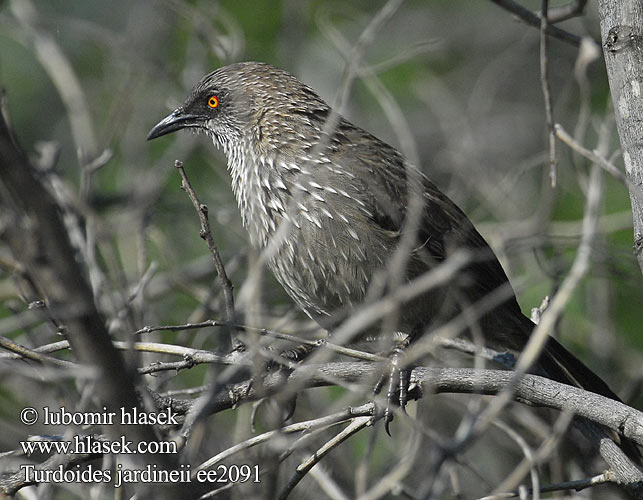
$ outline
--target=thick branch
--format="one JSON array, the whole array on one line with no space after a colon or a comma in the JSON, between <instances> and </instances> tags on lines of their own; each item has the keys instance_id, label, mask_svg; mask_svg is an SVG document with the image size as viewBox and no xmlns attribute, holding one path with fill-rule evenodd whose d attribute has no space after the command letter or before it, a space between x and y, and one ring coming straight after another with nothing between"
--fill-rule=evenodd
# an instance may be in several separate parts
<instances>
[{"instance_id":1,"label":"thick branch","mask_svg":"<svg viewBox=\"0 0 643 500\"><path fill-rule=\"evenodd\" d=\"M533 406L552 408L561 411L566 410L607 427L638 443L643 445L643 413L624 404L585 390L553 381L543 377L527 374L515 383L515 400ZM261 387L248 381L232 385L216 396L211 412L216 413L230 408L244 400L249 401L266 395L275 393L285 386L296 384L300 387L305 388L335 385L339 383L367 384L376 377L381 368L378 364L365 362L339 362L317 365L306 365L296 368L286 379L282 373L275 373L266 377ZM473 393L495 395L512 383L515 376L515 372L500 370L482 370L458 368L417 367L412 370L411 383L417 385L420 392L415 392L416 399L423 393Z\"/></svg>"},{"instance_id":2,"label":"thick branch","mask_svg":"<svg viewBox=\"0 0 643 500\"><path fill-rule=\"evenodd\" d=\"M639 265L643 272L643 203L637 195L643 184L643 125L643 98L642 94L643 74L643 4L637 0L599 0L599 8L601 31L606 65L626 173L632 185L628 185L633 214L634 234L634 246Z\"/></svg>"},{"instance_id":3,"label":"thick branch","mask_svg":"<svg viewBox=\"0 0 643 500\"><path fill-rule=\"evenodd\" d=\"M643 413L624 404L587 391L533 375L523 375L518 381L513 371L417 367L412 371L411 382L417 386L411 395L419 399L422 393L471 393L495 395L512 385L514 399L525 404L570 412L590 422L579 421L579 428L591 442L597 444L601 455L616 474L619 482L635 495L642 484L641 473L597 424L609 428L639 444L643 444ZM286 387L306 388L347 383L352 384L367 384L380 373L381 367L378 363L331 363L298 367L286 378L282 371L269 375L261 384L246 382L231 385L220 391L211 399L208 411L214 413L234 407L243 401L255 399L276 393ZM170 403L177 412L189 410L191 402L164 399L157 400L157 404Z\"/></svg>"}]
</instances>

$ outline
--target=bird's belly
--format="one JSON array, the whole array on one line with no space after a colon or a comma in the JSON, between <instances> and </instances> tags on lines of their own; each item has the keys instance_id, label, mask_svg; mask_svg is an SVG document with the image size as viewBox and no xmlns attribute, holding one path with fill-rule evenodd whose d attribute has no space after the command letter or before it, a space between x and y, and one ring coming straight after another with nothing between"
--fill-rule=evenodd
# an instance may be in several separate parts
<instances>
[{"instance_id":1,"label":"bird's belly","mask_svg":"<svg viewBox=\"0 0 643 500\"><path fill-rule=\"evenodd\" d=\"M306 312L310 316L325 326L336 323L365 298L373 273L382 268L374 264L385 256L379 256L368 261L368 252L358 245L347 245L332 234L308 235L308 231L295 228L291 233L279 246L278 250L269 262L269 267L277 279L289 294Z\"/></svg>"},{"instance_id":2,"label":"bird's belly","mask_svg":"<svg viewBox=\"0 0 643 500\"><path fill-rule=\"evenodd\" d=\"M305 213L292 214L288 217L272 212L257 213L244 219L250 223L247 227L253 245L268 254L268 267L289 295L307 314L324 328L331 329L348 317L353 310L368 300L376 300L384 293L397 293L391 290L391 284L402 286L429 269L424 263L418 268L410 257L400 276L391 276L387 269L399 243L399 235L376 228L358 209L345 211L343 216L333 212L331 218L313 205L308 205ZM434 316L441 303L439 292L433 291L421 295L400 307L397 327L399 331L410 332ZM374 280L378 275L385 281L375 286ZM260 214L265 219L260 225L256 222L261 220Z\"/></svg>"}]
</instances>

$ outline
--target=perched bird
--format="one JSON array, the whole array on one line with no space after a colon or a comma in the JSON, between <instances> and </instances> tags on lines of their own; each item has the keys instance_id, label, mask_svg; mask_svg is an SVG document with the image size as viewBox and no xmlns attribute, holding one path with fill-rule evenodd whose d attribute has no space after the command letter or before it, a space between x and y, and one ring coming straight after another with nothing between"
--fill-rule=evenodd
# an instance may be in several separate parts
<instances>
[{"instance_id":1,"label":"perched bird","mask_svg":"<svg viewBox=\"0 0 643 500\"><path fill-rule=\"evenodd\" d=\"M487 345L500 351L521 352L535 325L521 312L506 275L490 247L461 210L397 150L337 114L314 91L287 72L264 63L244 62L219 68L198 82L182 105L155 126L147 136L150 140L184 128L206 133L226 155L233 188L251 244L268 255L268 266L289 295L309 316L331 331L358 305L426 273L447 260L458 249L468 250L472 258L446 285L425 292L399 307L390 338L403 338L407 344L495 293L501 298L478 314L475 326ZM603 381L554 339L549 337L536 367L550 378L619 400ZM399 268L396 276L387 271L395 259ZM369 329L364 335L378 335L381 325Z\"/></svg>"}]
</instances>

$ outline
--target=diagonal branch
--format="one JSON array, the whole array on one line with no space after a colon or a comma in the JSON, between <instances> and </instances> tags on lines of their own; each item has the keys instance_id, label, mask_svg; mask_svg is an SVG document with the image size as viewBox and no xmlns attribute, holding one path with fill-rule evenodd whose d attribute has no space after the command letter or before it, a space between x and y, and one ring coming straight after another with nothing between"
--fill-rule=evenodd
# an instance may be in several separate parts
<instances>
[{"instance_id":1,"label":"diagonal branch","mask_svg":"<svg viewBox=\"0 0 643 500\"><path fill-rule=\"evenodd\" d=\"M512 0L490 0L494 3L505 10L510 12L529 25L538 28L541 26L541 21L540 16ZM548 35L575 46L579 46L582 38L577 35L568 32L553 25L548 23L545 32Z\"/></svg>"},{"instance_id":2,"label":"diagonal branch","mask_svg":"<svg viewBox=\"0 0 643 500\"><path fill-rule=\"evenodd\" d=\"M235 321L235 311L233 289L233 285L231 281L228 277L217 247L211 232L208 214L208 207L200 202L194 189L191 184L181 161L175 160L175 166L181 175L182 181L181 188L186 191L199 217L201 227L200 231L200 235L206 242L212 256L216 270L223 287L223 292L225 300L226 318L229 325L233 325ZM231 335L233 349L240 347L240 343L233 334Z\"/></svg>"}]
</instances>

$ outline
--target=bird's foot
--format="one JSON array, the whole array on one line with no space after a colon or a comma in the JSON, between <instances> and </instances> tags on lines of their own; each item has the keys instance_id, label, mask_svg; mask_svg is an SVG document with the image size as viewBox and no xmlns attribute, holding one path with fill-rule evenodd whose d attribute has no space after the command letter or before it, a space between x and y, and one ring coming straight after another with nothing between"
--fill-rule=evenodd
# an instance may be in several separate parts
<instances>
[{"instance_id":1,"label":"bird's foot","mask_svg":"<svg viewBox=\"0 0 643 500\"><path fill-rule=\"evenodd\" d=\"M261 372L261 376L255 375L251 380L250 384L253 385L259 379L259 384L263 385L263 377L272 374L278 374L284 383L292 372L296 364L300 363L308 357L321 343L314 344L301 344L289 349L285 349L275 354L273 350L268 347L267 352L269 358L264 368ZM262 397L254 403L251 415L251 427L254 432L255 428L255 423L258 410L262 407L267 405L270 406L269 410L273 415L272 420L276 421L285 422L292 417L296 408L296 393L289 393L288 388L286 386L275 395Z\"/></svg>"},{"instance_id":2,"label":"bird's foot","mask_svg":"<svg viewBox=\"0 0 643 500\"><path fill-rule=\"evenodd\" d=\"M319 341L312 344L299 344L292 348L280 351L277 356L273 356L268 363L267 370L272 371L277 368L293 369L293 365L300 363L304 360L321 345L324 341Z\"/></svg>"},{"instance_id":3,"label":"bird's foot","mask_svg":"<svg viewBox=\"0 0 643 500\"><path fill-rule=\"evenodd\" d=\"M389 369L384 371L378 381L374 389L374 395L378 395L386 383L387 390L385 407L381 410L376 407L375 412L376 419L383 418L385 429L388 435L391 436L389 425L393 419L395 406L398 406L404 413L408 400L408 396L411 372L410 367L406 366L404 360L406 347L408 347L408 338L395 340L395 344L388 355L389 361Z\"/></svg>"}]
</instances>

